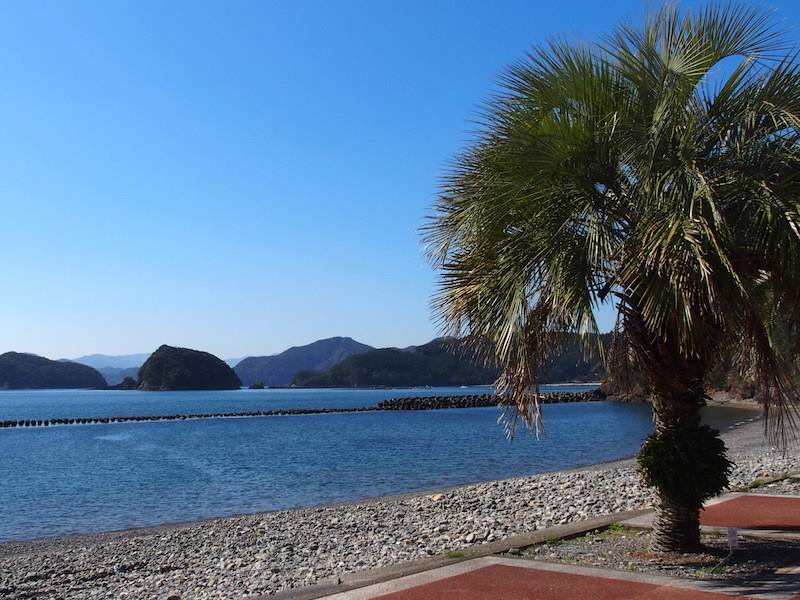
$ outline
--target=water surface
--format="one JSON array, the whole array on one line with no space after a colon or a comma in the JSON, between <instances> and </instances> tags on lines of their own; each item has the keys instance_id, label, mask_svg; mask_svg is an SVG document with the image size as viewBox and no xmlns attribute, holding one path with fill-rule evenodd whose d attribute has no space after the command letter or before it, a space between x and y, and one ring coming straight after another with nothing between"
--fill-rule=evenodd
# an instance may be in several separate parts
<instances>
[{"instance_id":1,"label":"water surface","mask_svg":"<svg viewBox=\"0 0 800 600\"><path fill-rule=\"evenodd\" d=\"M3 479L0 489L0 541L117 529L341 501L549 471L616 459L634 454L653 425L648 405L595 402L546 405L544 438L521 433L511 444L497 423L497 408L361 413L114 424L0 430L0 457ZM284 407L364 406L396 395L421 395L421 390L266 390L258 391L193 393L49 392L0 393L0 419L243 410ZM716 408L711 415L722 423L742 419L742 412ZM441 396L457 390L427 390Z\"/></svg>"}]
</instances>

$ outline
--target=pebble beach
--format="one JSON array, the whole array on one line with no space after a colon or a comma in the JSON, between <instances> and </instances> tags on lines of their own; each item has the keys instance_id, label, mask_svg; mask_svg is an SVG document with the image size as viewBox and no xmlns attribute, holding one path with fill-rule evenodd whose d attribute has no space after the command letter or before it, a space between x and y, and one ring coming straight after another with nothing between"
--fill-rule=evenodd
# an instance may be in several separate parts
<instances>
[{"instance_id":1,"label":"pebble beach","mask_svg":"<svg viewBox=\"0 0 800 600\"><path fill-rule=\"evenodd\" d=\"M11 599L164 598L229 599L272 594L283 590L331 581L344 574L459 550L465 547L599 515L652 506L652 493L641 484L633 459L579 469L468 485L449 489L351 503L242 516L153 528L0 544L0 597ZM738 426L722 434L736 465L731 487L745 486L758 479L800 471L800 460L794 450L785 455L764 446L762 424L758 421ZM786 486L787 493L797 493L797 486Z\"/></svg>"}]
</instances>

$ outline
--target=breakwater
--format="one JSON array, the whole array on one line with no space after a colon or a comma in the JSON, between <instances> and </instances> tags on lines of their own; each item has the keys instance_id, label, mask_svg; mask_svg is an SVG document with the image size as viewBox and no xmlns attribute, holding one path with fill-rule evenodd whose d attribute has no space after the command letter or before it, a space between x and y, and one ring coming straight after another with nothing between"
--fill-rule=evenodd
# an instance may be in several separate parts
<instances>
[{"instance_id":1,"label":"breakwater","mask_svg":"<svg viewBox=\"0 0 800 600\"><path fill-rule=\"evenodd\" d=\"M484 394L480 395L444 396L432 396L393 398L378 403L376 407L381 410L431 410L461 408L472 408L496 406L500 403L501 397L495 394ZM556 392L540 394L540 400L542 404L600 401L607 399L600 389L587 392Z\"/></svg>"},{"instance_id":2,"label":"breakwater","mask_svg":"<svg viewBox=\"0 0 800 600\"><path fill-rule=\"evenodd\" d=\"M432 410L460 408L474 408L495 406L499 404L500 396L493 394L477 395L413 397L389 399L368 407L289 409L258 411L155 415L108 416L100 417L77 417L42 419L22 419L0 420L0 428L41 427L75 425L105 424L139 422L149 422L208 419L287 416L386 411ZM589 392L573 393L547 393L541 395L541 401L546 404L556 403L598 401L606 398L599 390Z\"/></svg>"},{"instance_id":3,"label":"breakwater","mask_svg":"<svg viewBox=\"0 0 800 600\"><path fill-rule=\"evenodd\" d=\"M151 415L69 418L8 420L0 421L0 428L57 426L65 425L107 424L114 423L170 421L204 419L283 416L290 416L316 414L344 413L359 412L373 412L381 409L374 406L369 407L337 408L303 409L285 409L281 410L185 414L159 415Z\"/></svg>"}]
</instances>

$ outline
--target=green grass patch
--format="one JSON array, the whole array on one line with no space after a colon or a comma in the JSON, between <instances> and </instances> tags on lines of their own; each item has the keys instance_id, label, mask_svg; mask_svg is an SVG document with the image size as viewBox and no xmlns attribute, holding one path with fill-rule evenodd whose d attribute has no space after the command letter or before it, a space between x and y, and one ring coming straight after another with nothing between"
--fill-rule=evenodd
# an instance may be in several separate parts
<instances>
[{"instance_id":1,"label":"green grass patch","mask_svg":"<svg viewBox=\"0 0 800 600\"><path fill-rule=\"evenodd\" d=\"M790 473L785 473L775 477L766 479L757 479L742 488L739 488L740 491L755 490L770 484L777 483L785 481L792 482L800 481L800 476Z\"/></svg>"},{"instance_id":2,"label":"green grass patch","mask_svg":"<svg viewBox=\"0 0 800 600\"><path fill-rule=\"evenodd\" d=\"M452 559L458 559L465 558L465 553L460 551L451 551L447 553L447 558Z\"/></svg>"},{"instance_id":3,"label":"green grass patch","mask_svg":"<svg viewBox=\"0 0 800 600\"><path fill-rule=\"evenodd\" d=\"M733 566L732 566L723 562L722 563L712 566L701 567L697 569L698 572L703 574L710 575L725 574L733 571Z\"/></svg>"},{"instance_id":4,"label":"green grass patch","mask_svg":"<svg viewBox=\"0 0 800 600\"><path fill-rule=\"evenodd\" d=\"M613 535L622 535L626 533L626 528L620 523L616 522L611 524L605 529L605 533Z\"/></svg>"},{"instance_id":5,"label":"green grass patch","mask_svg":"<svg viewBox=\"0 0 800 600\"><path fill-rule=\"evenodd\" d=\"M604 529L587 534L583 537L590 538L600 538L604 539L626 535L630 532L625 526L620 523L612 523Z\"/></svg>"},{"instance_id":6,"label":"green grass patch","mask_svg":"<svg viewBox=\"0 0 800 600\"><path fill-rule=\"evenodd\" d=\"M545 538L544 543L548 545L557 545L563 543L564 540L560 537L554 535L550 535Z\"/></svg>"}]
</instances>

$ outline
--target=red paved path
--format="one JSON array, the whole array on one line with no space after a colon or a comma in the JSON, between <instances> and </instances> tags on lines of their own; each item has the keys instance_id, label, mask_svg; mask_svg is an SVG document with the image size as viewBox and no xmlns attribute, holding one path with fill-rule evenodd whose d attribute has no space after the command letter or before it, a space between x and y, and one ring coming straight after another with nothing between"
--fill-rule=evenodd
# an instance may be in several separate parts
<instances>
[{"instance_id":1,"label":"red paved path","mask_svg":"<svg viewBox=\"0 0 800 600\"><path fill-rule=\"evenodd\" d=\"M740 496L735 498L712 505L703 510L701 514L701 524L706 525L724 527L734 527L742 529L765 529L795 531L800 531L800 498L792 498L769 496Z\"/></svg>"},{"instance_id":2,"label":"red paved path","mask_svg":"<svg viewBox=\"0 0 800 600\"><path fill-rule=\"evenodd\" d=\"M748 600L743 597L644 583L503 565L493 565L409 589L380 596L380 600L684 600Z\"/></svg>"}]
</instances>

